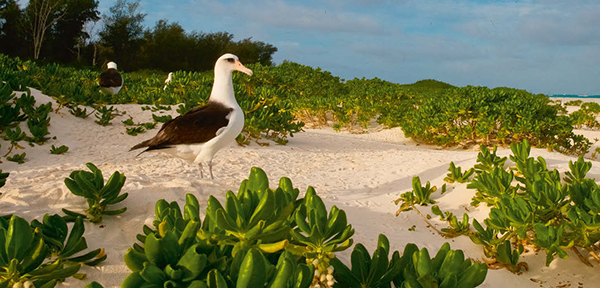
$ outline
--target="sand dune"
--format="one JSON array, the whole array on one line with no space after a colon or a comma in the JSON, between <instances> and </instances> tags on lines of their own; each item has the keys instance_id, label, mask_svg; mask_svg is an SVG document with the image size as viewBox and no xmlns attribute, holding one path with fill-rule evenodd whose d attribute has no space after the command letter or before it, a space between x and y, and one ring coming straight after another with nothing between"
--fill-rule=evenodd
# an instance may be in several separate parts
<instances>
[{"instance_id":1,"label":"sand dune","mask_svg":"<svg viewBox=\"0 0 600 288\"><path fill-rule=\"evenodd\" d=\"M154 203L160 199L184 203L185 193L193 193L203 205L210 194L223 201L227 190L237 191L238 185L248 174L251 167L258 166L265 170L274 187L281 176L289 177L302 194L310 184L329 206L336 205L347 212L350 223L356 228L355 243L362 242L370 251L374 249L379 232L387 234L393 250L401 250L409 241L435 252L444 242L449 241L452 248L463 249L468 257L479 259L483 256L482 248L474 244L466 237L445 240L436 234L413 212L405 212L396 217L397 206L392 202L403 192L410 190L412 176L420 176L423 182L431 181L433 185L441 186L451 160L458 166L471 167L476 163L477 150L450 151L417 144L404 137L400 128L359 135L335 132L329 129L311 130L296 134L285 147L273 144L267 147L252 144L244 148L233 144L218 152L213 162L215 180L201 179L197 167L163 153L145 154L136 157L137 152L127 152L131 146L154 135L157 129L135 136L128 136L121 121L132 115L135 122L150 122L152 112L140 110L141 105L114 105L117 109L128 113L116 118L111 126L103 127L94 123L93 115L86 119L75 118L65 109L51 115L50 133L58 138L42 146L26 147L27 162L21 165L6 161L0 165L0 169L11 173L5 186L0 189L0 214L14 213L29 220L42 217L44 213L59 213L61 208L76 210L85 207L85 200L70 193L62 181L74 170L84 169L87 162L95 163L107 177L116 169L128 176L123 191L129 193L129 198L116 207L128 206L127 212L118 217L106 217L101 225L86 223L85 235L91 248L105 247L109 258L98 267L81 269L89 275L84 282L72 278L63 286L80 287L94 279L106 287L118 287L129 272L122 259L127 249L136 242L135 235L141 232L143 223L150 224L154 216ZM599 267L584 266L573 254L567 259L556 259L549 268L544 265L545 255L542 251L539 255L528 253L522 260L528 262L530 270L518 276L505 270L490 270L482 287L596 287L600 281ZM466 212L473 218L482 219L489 213L486 207L469 207L473 192L461 184L448 184L449 191L443 195L434 192L433 197L441 209L460 215ZM568 169L568 161L576 158L539 149L532 149L533 156L543 156L551 169L557 168L561 171ZM52 155L49 151L52 144L56 146L67 145L70 150L64 155ZM40 105L53 100L37 91L31 90ZM588 177L600 178L600 163L594 162ZM348 264L350 250L337 255ZM503 147L498 153L505 157L511 151ZM434 218L433 222L440 228L447 226ZM3 141L1 153L5 153L7 146ZM583 131L594 136L597 132ZM430 213L429 207L421 210ZM174 116L176 111L167 111ZM408 231L414 225L416 230Z\"/></svg>"}]
</instances>

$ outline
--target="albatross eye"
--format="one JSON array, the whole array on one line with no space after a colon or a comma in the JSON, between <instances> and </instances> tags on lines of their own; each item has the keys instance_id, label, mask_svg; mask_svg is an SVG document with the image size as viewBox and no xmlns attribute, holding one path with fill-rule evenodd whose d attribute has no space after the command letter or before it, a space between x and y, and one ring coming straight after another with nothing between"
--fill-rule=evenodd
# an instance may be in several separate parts
<instances>
[{"instance_id":1,"label":"albatross eye","mask_svg":"<svg viewBox=\"0 0 600 288\"><path fill-rule=\"evenodd\" d=\"M233 63L236 61L232 58L226 58L225 60L229 62L229 63Z\"/></svg>"}]
</instances>

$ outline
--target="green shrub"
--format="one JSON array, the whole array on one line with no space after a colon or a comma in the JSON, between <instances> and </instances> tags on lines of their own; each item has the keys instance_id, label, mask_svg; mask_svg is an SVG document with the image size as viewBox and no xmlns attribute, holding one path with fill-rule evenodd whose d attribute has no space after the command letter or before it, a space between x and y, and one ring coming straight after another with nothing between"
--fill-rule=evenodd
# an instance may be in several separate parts
<instances>
[{"instance_id":1,"label":"green shrub","mask_svg":"<svg viewBox=\"0 0 600 288\"><path fill-rule=\"evenodd\" d=\"M60 259L49 261L45 261L50 252L49 248L46 244L42 233L36 232L27 221L17 216L12 216L8 221L0 216L0 287L19 287L15 285L28 283L34 285L34 287L54 287L58 282L73 275L78 272L80 268L80 264L70 265L65 265L64 261Z\"/></svg>"},{"instance_id":2,"label":"green shrub","mask_svg":"<svg viewBox=\"0 0 600 288\"><path fill-rule=\"evenodd\" d=\"M572 120L574 126L579 129L583 126L585 126L591 129L600 129L600 124L596 119L596 115L593 113L589 111L582 108L583 109L581 109L570 114L569 116Z\"/></svg>"},{"instance_id":3,"label":"green shrub","mask_svg":"<svg viewBox=\"0 0 600 288\"><path fill-rule=\"evenodd\" d=\"M404 271L413 271L412 253L406 253L401 259L397 251L389 262L389 243L385 235L380 235L378 247L372 259L362 244L357 244L352 255L352 271L335 258L335 253L351 247L354 230L347 222L345 212L333 205L328 213L323 201L310 186L304 198L297 199L299 192L288 178L281 178L276 189L269 188L269 181L263 170L253 167L247 180L242 181L237 195L231 191L227 192L224 206L212 195L208 200L204 219L200 219L200 206L197 199L191 194L186 194L186 202L183 210L174 202L159 200L155 207L155 219L151 227L144 225L142 234L136 236L140 243L134 244L125 255L125 262L132 273L123 281L122 287L142 287L146 285L174 287L279 287L293 288L345 286L357 283L369 283L377 286L359 286L364 287L390 287L392 281L404 281L399 275ZM448 266L448 278L455 279L461 283L474 283L485 278L485 265L477 264L470 268L472 262L464 263L461 257L459 268L468 271L468 277L456 275L457 267ZM355 263L365 264L365 259L369 259L372 267L354 268ZM448 262L457 263L458 257ZM444 251L449 252L449 245Z\"/></svg>"},{"instance_id":4,"label":"green shrub","mask_svg":"<svg viewBox=\"0 0 600 288\"><path fill-rule=\"evenodd\" d=\"M590 142L574 134L571 117L559 115L559 109L554 105L549 104L549 98L543 95L534 95L523 90L504 88L491 89L484 87L476 87L468 86L460 88L450 89L433 96L420 98L413 102L410 108L403 111L401 118L397 120L407 136L419 141L431 144L446 146L462 144L493 143L509 144L527 139L535 146L551 148L565 153L584 154L589 148Z\"/></svg>"},{"instance_id":5,"label":"green shrub","mask_svg":"<svg viewBox=\"0 0 600 288\"><path fill-rule=\"evenodd\" d=\"M483 283L487 274L487 265L480 263L472 263L470 259L465 259L462 250L451 250L449 244L444 243L434 258L430 258L427 248L420 250L413 244L406 245L402 257L396 250L393 254L392 258L388 263L389 245L386 236L380 235L377 247L371 259L365 247L357 243L352 254L352 266L351 270L340 261L336 259L332 261L335 268L333 275L342 287L360 288L365 287L390 287L390 280L394 283L395 287L415 287L419 288L432 287L446 287L465 288L476 287Z\"/></svg>"},{"instance_id":6,"label":"green shrub","mask_svg":"<svg viewBox=\"0 0 600 288\"><path fill-rule=\"evenodd\" d=\"M401 197L394 201L397 206L400 202L400 208L397 212L397 216L401 212L405 211L409 211L415 208L415 205L423 205L432 204L436 202L430 199L431 194L437 190L436 186L431 187L430 181L427 182L425 187L422 187L420 177L414 176L412 182L413 190L402 194Z\"/></svg>"},{"instance_id":7,"label":"green shrub","mask_svg":"<svg viewBox=\"0 0 600 288\"><path fill-rule=\"evenodd\" d=\"M39 229L53 259L57 259L67 263L73 263L84 264L90 266L94 266L105 260L108 257L104 253L104 249L96 249L80 256L74 256L78 253L88 248L86 240L83 236L85 230L82 219L83 218L77 217L71 229L70 234L66 221L60 216L56 214L53 215L45 214L42 221L33 220L31 223L32 228Z\"/></svg>"},{"instance_id":8,"label":"green shrub","mask_svg":"<svg viewBox=\"0 0 600 288\"><path fill-rule=\"evenodd\" d=\"M523 269L527 269L527 264L519 261L525 247L535 250L545 250L547 266L557 257L564 258L568 257L567 250L573 250L586 265L593 266L587 259L580 254L579 249L584 249L596 258L600 259L595 243L600 240L600 188L594 179L585 178L592 166L592 162L587 162L581 156L575 161L569 161L569 170L565 172L562 180L560 171L548 169L546 161L543 157L530 157L531 147L527 141L511 144L512 155L508 156L514 163L514 167L505 168L501 165L491 165L490 157L484 157L483 148L478 159L485 160L477 164L482 169L466 188L477 190L471 205L485 203L491 207L489 214L483 221L485 227L474 219L472 225L476 231L469 231L468 216L462 222L454 221L455 217L450 213L444 214L438 208L432 209L433 213L450 222L449 228L443 228L441 234L447 237L462 235L468 235L474 243L482 245L485 255L493 260L487 263L492 267L504 267L518 274Z\"/></svg>"},{"instance_id":9,"label":"green shrub","mask_svg":"<svg viewBox=\"0 0 600 288\"><path fill-rule=\"evenodd\" d=\"M448 170L449 172L445 178L444 179L445 182L452 183L456 182L459 183L464 183L469 181L469 178L475 171L474 167L468 170L463 173L461 170L461 167L456 167L454 163L452 162L451 162Z\"/></svg>"},{"instance_id":10,"label":"green shrub","mask_svg":"<svg viewBox=\"0 0 600 288\"><path fill-rule=\"evenodd\" d=\"M115 118L115 116L119 115L117 110L115 110L113 106L109 107L103 106L96 109L97 111L95 115L98 120L94 122L100 125L105 126L111 125L111 121Z\"/></svg>"},{"instance_id":11,"label":"green shrub","mask_svg":"<svg viewBox=\"0 0 600 288\"><path fill-rule=\"evenodd\" d=\"M63 154L67 152L69 148L67 146L63 145L59 146L60 147L55 147L53 144L51 147L50 153L52 154L59 155Z\"/></svg>"},{"instance_id":12,"label":"green shrub","mask_svg":"<svg viewBox=\"0 0 600 288\"><path fill-rule=\"evenodd\" d=\"M8 161L15 162L19 164L23 164L25 161L26 153L24 152L20 154L15 154L6 158Z\"/></svg>"},{"instance_id":13,"label":"green shrub","mask_svg":"<svg viewBox=\"0 0 600 288\"><path fill-rule=\"evenodd\" d=\"M69 177L65 179L65 184L70 191L75 195L85 197L87 201L89 208L85 210L85 214L76 213L66 209L61 210L68 215L66 218L70 221L74 220L78 217L88 219L93 223L98 223L102 221L104 215L117 215L126 211L127 207L115 210L107 210L108 205L116 204L127 198L128 193L120 194L122 188L126 179L127 178L116 170L105 184L104 179L100 170L92 163L85 164L92 171L77 170L72 172Z\"/></svg>"},{"instance_id":14,"label":"green shrub","mask_svg":"<svg viewBox=\"0 0 600 288\"><path fill-rule=\"evenodd\" d=\"M583 102L582 100L570 100L572 101L568 101L563 104L566 106L581 106Z\"/></svg>"},{"instance_id":15,"label":"green shrub","mask_svg":"<svg viewBox=\"0 0 600 288\"><path fill-rule=\"evenodd\" d=\"M581 109L582 109L588 112L595 114L595 115L600 114L600 104L593 102L586 102L581 105Z\"/></svg>"}]
</instances>

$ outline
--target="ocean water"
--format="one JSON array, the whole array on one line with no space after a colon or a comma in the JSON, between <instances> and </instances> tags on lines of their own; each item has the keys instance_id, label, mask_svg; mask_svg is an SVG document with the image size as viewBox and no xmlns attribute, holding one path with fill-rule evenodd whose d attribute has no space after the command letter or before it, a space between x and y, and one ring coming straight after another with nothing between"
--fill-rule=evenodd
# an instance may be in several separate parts
<instances>
[{"instance_id":1,"label":"ocean water","mask_svg":"<svg viewBox=\"0 0 600 288\"><path fill-rule=\"evenodd\" d=\"M600 95L584 95L566 94L555 94L551 95L547 95L548 97L552 97L571 98L578 98L582 99L589 98L600 98Z\"/></svg>"}]
</instances>

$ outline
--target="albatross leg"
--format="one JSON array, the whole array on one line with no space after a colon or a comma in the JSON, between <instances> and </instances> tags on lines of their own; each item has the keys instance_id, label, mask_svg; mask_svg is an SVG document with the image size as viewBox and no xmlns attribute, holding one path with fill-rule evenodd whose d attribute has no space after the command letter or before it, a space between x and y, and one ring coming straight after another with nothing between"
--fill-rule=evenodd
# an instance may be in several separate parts
<instances>
[{"instance_id":1,"label":"albatross leg","mask_svg":"<svg viewBox=\"0 0 600 288\"><path fill-rule=\"evenodd\" d=\"M201 178L204 178L203 173L203 169L201 161L199 164L199 168L201 176Z\"/></svg>"},{"instance_id":2,"label":"albatross leg","mask_svg":"<svg viewBox=\"0 0 600 288\"><path fill-rule=\"evenodd\" d=\"M215 180L214 179L212 171L212 160L213 159L209 160L208 167L209 165L209 171L211 179L211 180Z\"/></svg>"}]
</instances>

